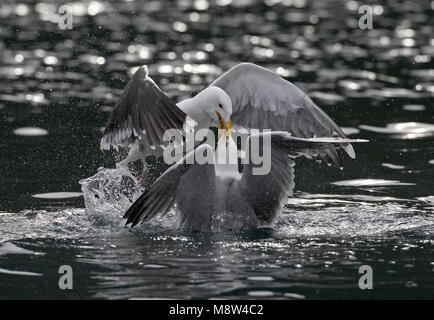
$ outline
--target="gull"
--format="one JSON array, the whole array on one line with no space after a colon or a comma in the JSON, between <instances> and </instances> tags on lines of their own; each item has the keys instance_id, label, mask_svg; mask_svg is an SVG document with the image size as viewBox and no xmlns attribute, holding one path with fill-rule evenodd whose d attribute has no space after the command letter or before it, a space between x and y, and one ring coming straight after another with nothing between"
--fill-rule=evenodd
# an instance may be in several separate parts
<instances>
[{"instance_id":1,"label":"gull","mask_svg":"<svg viewBox=\"0 0 434 320\"><path fill-rule=\"evenodd\" d=\"M216 127L219 123L225 130L230 130L232 125L240 129L268 129L274 131L285 131L296 137L304 138L325 137L339 137L345 139L345 134L333 120L310 99L302 90L273 72L255 64L244 62L233 67L192 98L186 99L176 104L166 96L149 75L147 66L140 67L127 84L120 98L111 113L101 139L101 150L107 150L112 147L131 146L128 156L119 165L126 165L130 162L140 159L145 163L143 177L146 177L147 169L146 157L150 155L160 156L169 143L163 139L167 129L175 129L185 134L187 118L191 118L195 124L194 129ZM330 146L319 150L309 149L308 155L342 169L341 159L335 147ZM352 159L356 156L350 143L338 144Z\"/></svg>"},{"instance_id":2,"label":"gull","mask_svg":"<svg viewBox=\"0 0 434 320\"><path fill-rule=\"evenodd\" d=\"M138 198L127 211L124 216L126 226L132 227L152 219L158 214L164 215L175 205L177 217L175 227L185 230L196 231L221 231L227 229L236 230L272 226L281 213L288 198L292 193L294 185L294 158L303 155L308 157L311 149L324 150L335 149L339 145L355 142L364 142L364 140L355 140L331 138L314 138L308 139L292 137L289 133L281 131L252 134L247 139L247 151L253 146L252 139L258 139L259 151L272 160L269 172L265 174L255 174L255 170L259 165L252 161L244 165L240 174L237 162L226 161L237 156L237 148L236 144L230 135L220 136L216 150L207 144L202 144L189 153L166 171L155 181L153 185ZM212 161L201 164L194 160L197 156L204 156ZM265 147L267 140L271 148Z\"/></svg>"},{"instance_id":3,"label":"gull","mask_svg":"<svg viewBox=\"0 0 434 320\"><path fill-rule=\"evenodd\" d=\"M123 93L111 113L102 137L100 145L102 150L108 150L112 146L116 148L120 146L131 146L128 156L119 164L124 166L135 160L142 160L144 167L142 182L146 179L146 175L148 171L148 165L145 157L151 155L161 156L168 142L163 140L166 131L175 129L182 131L186 130L187 116L195 122L194 130L197 130L214 126L220 121L225 128L229 129L232 110L231 100L223 90L214 86L207 88L191 99L186 99L176 104L169 99L149 76L147 66L142 66L135 73L124 89Z\"/></svg>"}]
</instances>

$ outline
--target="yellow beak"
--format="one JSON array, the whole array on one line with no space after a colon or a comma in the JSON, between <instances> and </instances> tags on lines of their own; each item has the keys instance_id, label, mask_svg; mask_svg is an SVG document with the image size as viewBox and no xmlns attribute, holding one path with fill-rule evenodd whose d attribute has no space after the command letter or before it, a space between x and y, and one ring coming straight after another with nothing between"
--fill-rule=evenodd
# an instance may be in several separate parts
<instances>
[{"instance_id":1,"label":"yellow beak","mask_svg":"<svg viewBox=\"0 0 434 320\"><path fill-rule=\"evenodd\" d=\"M231 120L230 120L226 123L217 111L218 120L217 124L218 128L218 137L220 140L221 136L225 135L228 140L231 135Z\"/></svg>"}]
</instances>

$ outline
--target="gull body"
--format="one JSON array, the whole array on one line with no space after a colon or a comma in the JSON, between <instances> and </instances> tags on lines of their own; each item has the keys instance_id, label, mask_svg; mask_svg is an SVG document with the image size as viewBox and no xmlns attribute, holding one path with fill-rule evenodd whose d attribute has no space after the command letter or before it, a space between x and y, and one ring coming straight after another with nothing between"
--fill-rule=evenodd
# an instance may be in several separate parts
<instances>
[{"instance_id":1,"label":"gull body","mask_svg":"<svg viewBox=\"0 0 434 320\"><path fill-rule=\"evenodd\" d=\"M361 140L335 139L311 139L295 138L284 132L272 132L249 136L247 143L250 144L251 139L260 139L260 146L268 142L271 146L270 150L262 146L261 152L268 152L267 156L271 157L271 170L263 175L255 175L253 170L256 165L251 163L244 165L242 173L238 172L238 164L221 162L222 158L227 159L237 152L237 146L230 136L222 136L219 140L216 150L207 144L202 144L170 168L145 192L134 203L124 215L127 226L133 226L150 220L158 214L165 215L174 205L177 217L176 227L184 230L201 231L209 231L236 230L272 226L281 213L288 198L292 193L294 185L294 163L293 158L303 155L308 156L310 149L324 149L354 142L361 142ZM193 163L190 159L204 153L211 154L212 163L203 164ZM265 139L268 134L270 139Z\"/></svg>"},{"instance_id":2,"label":"gull body","mask_svg":"<svg viewBox=\"0 0 434 320\"><path fill-rule=\"evenodd\" d=\"M175 224L175 228L186 230L199 231L220 231L228 229L237 230L248 228L254 228L268 225L260 220L242 195L240 188L240 182L243 175L238 172L238 163L221 163L223 157L227 160L237 156L237 147L233 139L229 137L227 142L225 137L221 137L218 141L216 149L206 145L199 147L195 152L211 152L214 156L214 162L210 164L198 165L192 165L184 175L180 176L179 184L175 196L175 211L177 218ZM160 183L165 183L163 176ZM189 192L185 192L186 188Z\"/></svg>"}]
</instances>

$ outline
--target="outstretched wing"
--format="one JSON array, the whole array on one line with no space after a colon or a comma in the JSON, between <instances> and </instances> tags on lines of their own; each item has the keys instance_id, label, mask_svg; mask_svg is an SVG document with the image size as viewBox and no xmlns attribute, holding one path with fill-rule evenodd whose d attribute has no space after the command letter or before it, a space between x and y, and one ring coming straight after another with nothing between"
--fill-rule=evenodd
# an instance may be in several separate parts
<instances>
[{"instance_id":1,"label":"outstretched wing","mask_svg":"<svg viewBox=\"0 0 434 320\"><path fill-rule=\"evenodd\" d=\"M181 130L186 117L185 113L176 106L158 87L155 83L148 75L148 71L146 66L141 66L135 73L126 86L122 95L111 113L101 140L101 149L110 149L110 146L127 145L139 140L143 144L147 145L152 149L163 144L163 135L166 130L171 129L177 129Z\"/></svg>"},{"instance_id":2,"label":"outstretched wing","mask_svg":"<svg viewBox=\"0 0 434 320\"><path fill-rule=\"evenodd\" d=\"M263 166L265 163L255 164L252 161L244 166L242 176L239 182L241 192L247 202L252 208L263 225L268 225L274 221L276 217L282 210L286 202L288 197L292 192L294 185L293 181L294 177L294 161L291 159L300 156L309 156L312 149L321 151L324 150L335 150L339 145L357 142L366 142L366 140L356 140L336 138L314 138L310 139L298 138L292 136L288 133L283 131L278 132L276 131L249 136L247 143L247 151L251 153L255 151L262 155L263 159L271 159L270 171L266 174L255 174L254 169ZM261 150L252 150L252 146L257 146ZM252 139L259 139L257 143L252 144ZM248 159L252 159L251 155Z\"/></svg>"},{"instance_id":3,"label":"outstretched wing","mask_svg":"<svg viewBox=\"0 0 434 320\"><path fill-rule=\"evenodd\" d=\"M305 138L338 136L344 138L346 137L344 133L334 121L322 110L302 91L290 82L285 80L278 75L266 69L251 63L240 63L214 81L211 85L219 87L225 91L231 99L233 104L232 123L245 128L270 129L274 131L286 131L297 137ZM338 154L334 148L321 150L319 155L322 159L341 168L341 162ZM350 157L354 158L354 151L351 145L342 145ZM310 155L316 155L317 150L311 150Z\"/></svg>"},{"instance_id":4,"label":"outstretched wing","mask_svg":"<svg viewBox=\"0 0 434 320\"><path fill-rule=\"evenodd\" d=\"M127 211L123 217L126 221L125 225L133 227L138 224L148 221L158 214L164 215L173 205L175 201L184 208L190 209L187 204L191 198L198 197L197 190L206 191L208 182L214 177L214 164L208 164L199 165L194 163L191 159L196 154L204 154L208 152L214 153L212 149L208 144L202 144L179 161L163 173L153 184L150 189L144 192ZM193 212L189 212L190 219L200 219L202 212L197 208L191 208ZM193 192L189 192L191 187L194 188ZM199 187L203 184L203 188Z\"/></svg>"}]
</instances>

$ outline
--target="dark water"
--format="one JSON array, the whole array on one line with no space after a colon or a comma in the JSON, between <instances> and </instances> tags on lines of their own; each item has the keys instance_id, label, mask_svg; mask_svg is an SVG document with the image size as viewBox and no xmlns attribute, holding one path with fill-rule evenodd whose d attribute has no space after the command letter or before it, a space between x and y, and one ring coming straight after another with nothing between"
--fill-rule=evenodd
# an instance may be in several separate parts
<instances>
[{"instance_id":1,"label":"dark water","mask_svg":"<svg viewBox=\"0 0 434 320\"><path fill-rule=\"evenodd\" d=\"M358 29L358 6L362 4L354 1L255 0L179 1L176 5L168 1L78 1L73 3L73 30L61 30L54 21L61 1L2 1L0 5L0 226L0 298L276 298L295 299L340 298L434 298L434 111L434 1L385 1L374 10L373 30ZM46 194L58 192L81 192L80 180L94 175L99 167L115 168L115 155L98 151L101 130L126 81L138 65L147 64L152 77L175 102L202 89L225 70L241 61L250 61L274 70L303 89L353 137L369 139L370 143L356 146L357 160L345 159L343 171L318 165L306 159L299 159L296 168L296 192L275 228L237 234L188 234L170 229L173 217L132 230L119 227L120 216L128 205L128 198L116 190L116 182L123 175L117 170L101 170L98 176L84 181L85 196L100 191L104 194L99 202L87 200L87 210L81 194ZM74 290L61 291L58 286L60 265L70 265L74 272ZM359 290L360 265L370 265L373 270L373 290Z\"/></svg>"}]
</instances>

